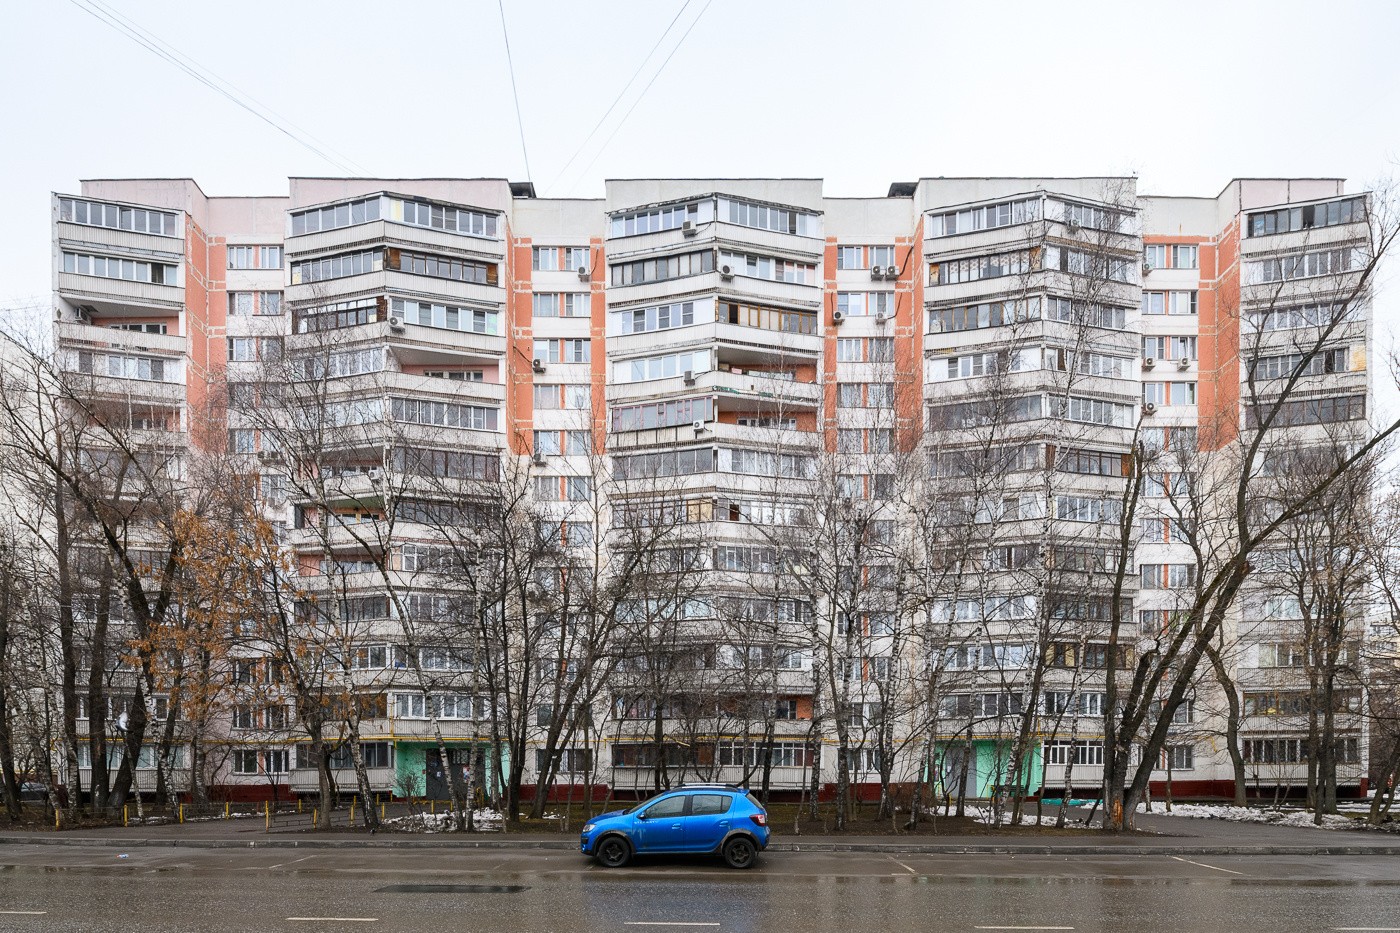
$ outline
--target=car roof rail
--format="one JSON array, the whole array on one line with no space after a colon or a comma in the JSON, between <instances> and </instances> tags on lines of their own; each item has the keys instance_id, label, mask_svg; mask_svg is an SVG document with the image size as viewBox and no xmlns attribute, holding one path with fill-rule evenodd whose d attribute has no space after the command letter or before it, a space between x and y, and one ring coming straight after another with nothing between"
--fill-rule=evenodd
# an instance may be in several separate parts
<instances>
[{"instance_id":1,"label":"car roof rail","mask_svg":"<svg viewBox=\"0 0 1400 933\"><path fill-rule=\"evenodd\" d=\"M743 786L732 783L716 782L687 782L682 784L676 789L699 788L716 788L737 791L748 792Z\"/></svg>"}]
</instances>

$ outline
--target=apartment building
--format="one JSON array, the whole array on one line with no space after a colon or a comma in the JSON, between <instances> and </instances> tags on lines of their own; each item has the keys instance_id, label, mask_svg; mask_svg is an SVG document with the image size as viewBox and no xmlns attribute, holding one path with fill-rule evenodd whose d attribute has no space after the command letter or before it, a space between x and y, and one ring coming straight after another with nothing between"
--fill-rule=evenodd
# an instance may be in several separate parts
<instances>
[{"instance_id":1,"label":"apartment building","mask_svg":"<svg viewBox=\"0 0 1400 933\"><path fill-rule=\"evenodd\" d=\"M1217 197L1143 197L1126 178L926 178L869 198L829 198L820 179L662 179L609 181L603 200L550 200L505 179L291 179L286 197L209 197L190 179L95 180L53 200L56 330L61 366L90 378L94 409L160 452L203 451L233 458L296 569L306 625L334 633L373 790L446 797L446 768L474 769L488 788L513 766L563 789L587 783L644 793L658 778L761 781L776 792L827 791L841 771L859 788L929 779L946 792L984 798L1004 787L1014 754L1028 792L1091 788L1101 775L1106 635L1123 482L1141 448L1153 453L1122 612L1146 638L1168 627L1197 567L1175 510L1194 464L1204 470L1300 361L1289 359L1361 258L1367 201L1334 179L1234 180ZM1242 746L1258 789L1302 785L1307 753L1297 599L1264 586L1241 600L1226 639L1228 684L1203 676L1161 763L1179 794L1228 794L1233 773L1223 738L1230 690L1242 705ZM318 780L277 666L243 644L210 784L237 793L310 792ZM521 652L491 663L466 618L496 619L462 590L464 542L505 561L486 537L505 488L519 488L542 538L513 614ZM1278 428L1279 436L1364 435L1369 404L1369 312L1359 302ZM1358 682L1341 690L1339 785L1361 788L1366 748ZM599 619L598 595L573 603L584 567L615 580L625 565L629 590ZM506 698L488 664L535 671L529 690ZM605 662L576 631L610 627ZM353 786L347 747L331 761L342 786ZM524 744L503 741L502 716L519 725Z\"/></svg>"}]
</instances>

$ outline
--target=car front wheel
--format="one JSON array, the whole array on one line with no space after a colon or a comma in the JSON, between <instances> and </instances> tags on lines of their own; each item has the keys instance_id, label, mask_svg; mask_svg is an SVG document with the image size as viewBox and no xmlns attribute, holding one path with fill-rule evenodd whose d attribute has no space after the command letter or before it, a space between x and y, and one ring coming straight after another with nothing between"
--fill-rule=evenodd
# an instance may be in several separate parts
<instances>
[{"instance_id":1,"label":"car front wheel","mask_svg":"<svg viewBox=\"0 0 1400 933\"><path fill-rule=\"evenodd\" d=\"M728 841L723 848L723 857L727 865L732 868L741 869L751 868L755 862L757 854L757 847L750 838L739 836Z\"/></svg>"},{"instance_id":2,"label":"car front wheel","mask_svg":"<svg viewBox=\"0 0 1400 933\"><path fill-rule=\"evenodd\" d=\"M626 865L631 856L631 849L627 842L620 836L613 835L606 837L598 843L596 858L599 863L605 867L616 868Z\"/></svg>"}]
</instances>

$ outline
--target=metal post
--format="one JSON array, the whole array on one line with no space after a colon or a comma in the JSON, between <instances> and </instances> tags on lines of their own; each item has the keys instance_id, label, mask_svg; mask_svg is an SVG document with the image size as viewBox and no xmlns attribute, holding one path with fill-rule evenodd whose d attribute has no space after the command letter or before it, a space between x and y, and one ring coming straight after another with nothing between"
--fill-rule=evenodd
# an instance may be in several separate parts
<instances>
[{"instance_id":1,"label":"metal post","mask_svg":"<svg viewBox=\"0 0 1400 933\"><path fill-rule=\"evenodd\" d=\"M225 801L224 816L225 820L230 819L230 805L229 801Z\"/></svg>"},{"instance_id":2,"label":"metal post","mask_svg":"<svg viewBox=\"0 0 1400 933\"><path fill-rule=\"evenodd\" d=\"M182 825L184 821L185 807L185 803L179 804L178 821Z\"/></svg>"},{"instance_id":3,"label":"metal post","mask_svg":"<svg viewBox=\"0 0 1400 933\"><path fill-rule=\"evenodd\" d=\"M123 825L124 827L129 825L128 820L128 806L123 804Z\"/></svg>"},{"instance_id":4,"label":"metal post","mask_svg":"<svg viewBox=\"0 0 1400 933\"><path fill-rule=\"evenodd\" d=\"M349 825L353 828L355 817L355 798L352 798L349 811Z\"/></svg>"}]
</instances>

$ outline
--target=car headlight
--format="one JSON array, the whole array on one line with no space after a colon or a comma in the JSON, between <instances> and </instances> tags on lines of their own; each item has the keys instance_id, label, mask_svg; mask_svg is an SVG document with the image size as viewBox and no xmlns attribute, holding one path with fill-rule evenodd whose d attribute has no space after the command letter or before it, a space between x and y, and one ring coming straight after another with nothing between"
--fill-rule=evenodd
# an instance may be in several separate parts
<instances>
[{"instance_id":1,"label":"car headlight","mask_svg":"<svg viewBox=\"0 0 1400 933\"><path fill-rule=\"evenodd\" d=\"M582 833L587 834L592 833L596 828L596 824L592 823L587 823L583 828Z\"/></svg>"}]
</instances>

